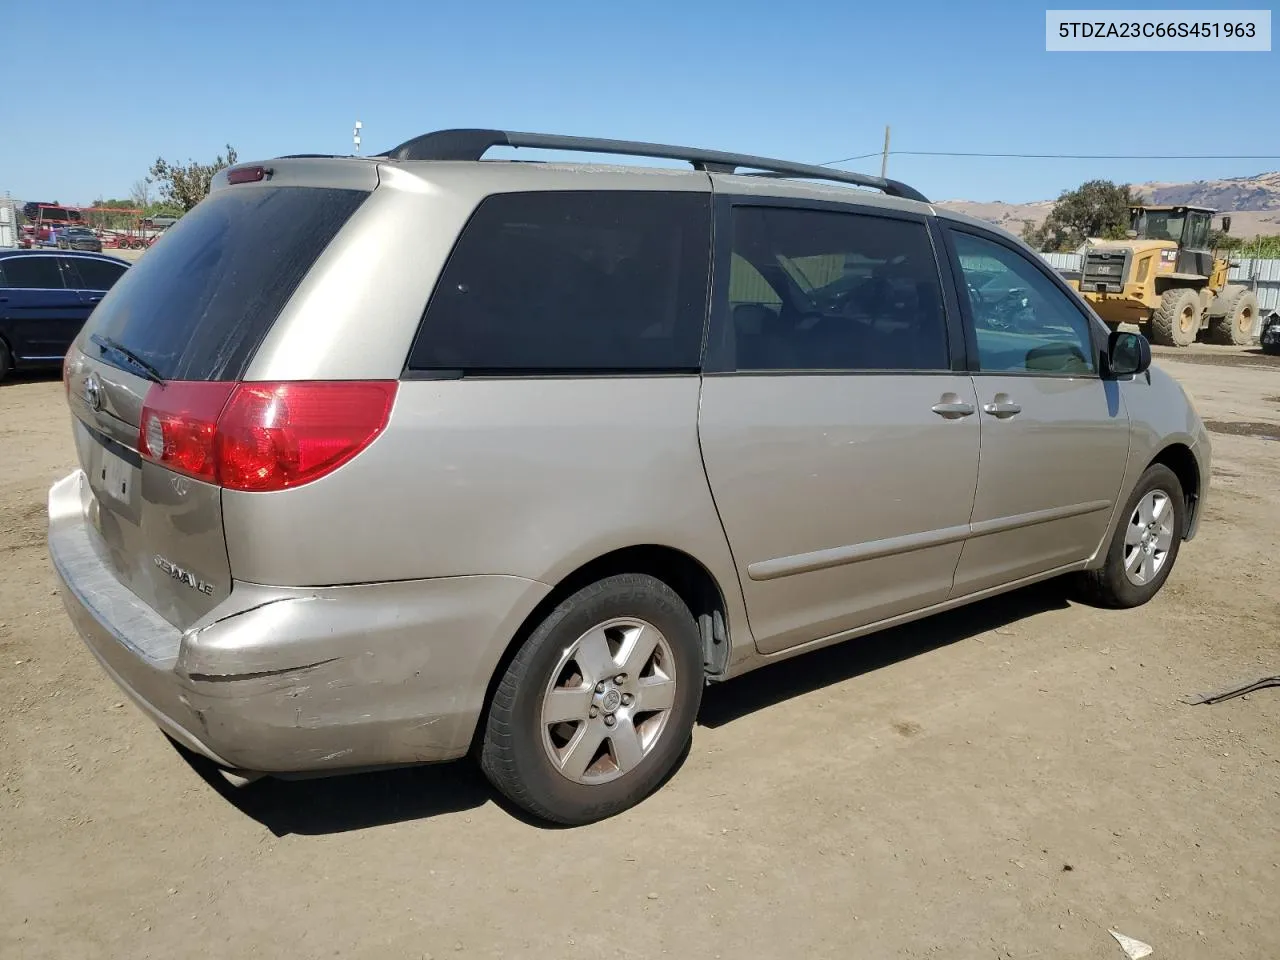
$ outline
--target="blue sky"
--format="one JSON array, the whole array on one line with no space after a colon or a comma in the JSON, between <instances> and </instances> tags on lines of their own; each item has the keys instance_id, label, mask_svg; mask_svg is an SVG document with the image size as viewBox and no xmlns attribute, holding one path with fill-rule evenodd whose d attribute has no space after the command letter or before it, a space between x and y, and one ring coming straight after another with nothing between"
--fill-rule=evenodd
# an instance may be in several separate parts
<instances>
[{"instance_id":1,"label":"blue sky","mask_svg":"<svg viewBox=\"0 0 1280 960\"><path fill-rule=\"evenodd\" d=\"M0 101L0 188L21 198L86 204L98 196L124 196L156 158L210 160L230 141L244 160L295 152L350 152L353 121L365 123L365 153L380 151L423 131L453 126L484 126L691 144L816 162L878 151L888 122L896 149L1047 153L1165 154L1238 153L1280 155L1280 112L1263 91L1275 88L1280 71L1278 53L1046 53L1044 47L1045 4L993 2L790 4L741 0L731 5L693 2L527 2L220 0L212 3L14 0L4 5L10 80ZM936 198L1027 200L1050 198L1092 176L1131 181L1205 179L1280 169L1280 160L1099 161L987 159L892 156L888 171ZM1151 91L1151 109L1134 115L1104 107L1090 86L1113 89L1132 83ZM846 166L878 173L879 157ZM1197 2L1197 8L1248 6Z\"/></svg>"}]
</instances>

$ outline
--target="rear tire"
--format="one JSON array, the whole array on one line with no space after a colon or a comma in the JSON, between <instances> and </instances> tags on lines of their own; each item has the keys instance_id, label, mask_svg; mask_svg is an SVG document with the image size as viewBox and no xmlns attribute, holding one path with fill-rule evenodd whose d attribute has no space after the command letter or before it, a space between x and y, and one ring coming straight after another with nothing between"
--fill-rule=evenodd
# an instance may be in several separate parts
<instances>
[{"instance_id":1,"label":"rear tire","mask_svg":"<svg viewBox=\"0 0 1280 960\"><path fill-rule=\"evenodd\" d=\"M1163 464L1152 464L1142 475L1124 507L1101 569L1081 572L1078 583L1080 599L1097 606L1120 609L1136 607L1146 603L1162 588L1175 564L1186 526L1186 506L1182 486L1175 473Z\"/></svg>"},{"instance_id":2,"label":"rear tire","mask_svg":"<svg viewBox=\"0 0 1280 960\"><path fill-rule=\"evenodd\" d=\"M1157 345L1187 347L1195 342L1199 330L1200 312L1200 300L1196 291L1185 288L1174 288L1164 293L1151 321L1152 334L1151 341Z\"/></svg>"},{"instance_id":3,"label":"rear tire","mask_svg":"<svg viewBox=\"0 0 1280 960\"><path fill-rule=\"evenodd\" d=\"M1210 322L1210 333L1212 340L1217 343L1238 346L1247 346L1253 342L1253 329L1260 311L1257 297L1249 288L1240 287L1236 288L1228 287L1224 292L1224 316L1212 318Z\"/></svg>"},{"instance_id":4,"label":"rear tire","mask_svg":"<svg viewBox=\"0 0 1280 960\"><path fill-rule=\"evenodd\" d=\"M622 574L596 582L562 601L532 632L502 676L489 707L479 764L492 784L513 803L537 817L560 824L579 825L610 817L640 802L670 774L689 742L705 679L696 622L679 596L668 585L648 575Z\"/></svg>"}]
</instances>

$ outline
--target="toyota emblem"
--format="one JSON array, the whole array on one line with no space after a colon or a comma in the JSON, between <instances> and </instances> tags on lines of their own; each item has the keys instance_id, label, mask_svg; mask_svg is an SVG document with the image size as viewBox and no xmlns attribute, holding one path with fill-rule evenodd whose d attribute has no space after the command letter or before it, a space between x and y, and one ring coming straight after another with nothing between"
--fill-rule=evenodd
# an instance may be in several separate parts
<instances>
[{"instance_id":1,"label":"toyota emblem","mask_svg":"<svg viewBox=\"0 0 1280 960\"><path fill-rule=\"evenodd\" d=\"M102 389L101 384L96 374L92 373L84 380L84 396L87 403L94 411L99 411L102 406Z\"/></svg>"}]
</instances>

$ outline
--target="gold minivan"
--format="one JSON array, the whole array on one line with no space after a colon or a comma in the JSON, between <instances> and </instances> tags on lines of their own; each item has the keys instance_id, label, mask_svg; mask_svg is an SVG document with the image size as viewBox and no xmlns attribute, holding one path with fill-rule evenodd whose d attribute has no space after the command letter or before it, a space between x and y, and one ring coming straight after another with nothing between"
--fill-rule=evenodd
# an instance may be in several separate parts
<instances>
[{"instance_id":1,"label":"gold minivan","mask_svg":"<svg viewBox=\"0 0 1280 960\"><path fill-rule=\"evenodd\" d=\"M1138 606L1158 592L1203 513L1211 446L1193 406L1136 333L1110 333L1075 292L1017 238L935 206L899 182L757 157L661 145L479 130L432 132L374 157L287 157L233 167L102 300L70 350L64 372L79 466L49 491L49 547L71 618L106 671L168 735L241 779L448 760L473 752L497 789L536 816L575 825L612 815L638 802L670 773L690 739L703 689L771 662L1063 574L1101 605ZM493 147L636 155L685 162L692 169L481 159Z\"/></svg>"}]
</instances>

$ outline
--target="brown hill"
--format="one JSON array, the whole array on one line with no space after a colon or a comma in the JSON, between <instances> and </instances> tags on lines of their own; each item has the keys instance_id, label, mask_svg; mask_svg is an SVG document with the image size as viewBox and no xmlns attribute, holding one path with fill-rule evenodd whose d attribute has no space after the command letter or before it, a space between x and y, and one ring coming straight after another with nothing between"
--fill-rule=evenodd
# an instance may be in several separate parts
<instances>
[{"instance_id":1,"label":"brown hill","mask_svg":"<svg viewBox=\"0 0 1280 960\"><path fill-rule=\"evenodd\" d=\"M1154 182L1133 185L1149 202L1163 204L1191 204L1211 207L1232 215L1232 236L1249 237L1256 235L1280 234L1280 170L1254 176L1184 183ZM994 201L947 200L938 202L938 206L956 210L1000 226L1019 235L1025 222L1040 223L1048 214L1054 202L1047 201L1017 204Z\"/></svg>"}]
</instances>

